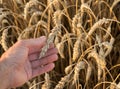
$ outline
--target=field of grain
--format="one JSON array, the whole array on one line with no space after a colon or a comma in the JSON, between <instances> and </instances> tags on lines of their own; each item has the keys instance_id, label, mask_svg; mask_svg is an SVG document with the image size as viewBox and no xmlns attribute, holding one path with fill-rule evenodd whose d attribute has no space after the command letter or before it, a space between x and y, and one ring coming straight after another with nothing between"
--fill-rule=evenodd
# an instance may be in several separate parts
<instances>
[{"instance_id":1,"label":"field of grain","mask_svg":"<svg viewBox=\"0 0 120 89\"><path fill-rule=\"evenodd\" d=\"M54 43L57 48L59 52L59 59L55 64L56 66L54 70L46 74L37 77L29 81L25 84L17 89L120 89L120 0L0 0L0 55L1 55L18 40L25 39L36 38L44 35L48 37L48 47L50 42L54 42Z\"/></svg>"}]
</instances>

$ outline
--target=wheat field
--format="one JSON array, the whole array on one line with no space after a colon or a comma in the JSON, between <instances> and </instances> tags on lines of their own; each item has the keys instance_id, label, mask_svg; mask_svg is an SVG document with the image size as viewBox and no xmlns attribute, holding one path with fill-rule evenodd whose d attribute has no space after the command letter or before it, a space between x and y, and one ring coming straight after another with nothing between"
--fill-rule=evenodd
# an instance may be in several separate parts
<instances>
[{"instance_id":1,"label":"wheat field","mask_svg":"<svg viewBox=\"0 0 120 89\"><path fill-rule=\"evenodd\" d=\"M47 50L51 42L53 42L57 48L59 53L59 58L55 65L56 65L53 71L39 76L29 81L25 84L17 89L120 89L120 0L0 0L0 56L10 47L19 40L24 39L36 38L42 36L47 36L47 44L43 50ZM45 53L41 54L42 57Z\"/></svg>"}]
</instances>

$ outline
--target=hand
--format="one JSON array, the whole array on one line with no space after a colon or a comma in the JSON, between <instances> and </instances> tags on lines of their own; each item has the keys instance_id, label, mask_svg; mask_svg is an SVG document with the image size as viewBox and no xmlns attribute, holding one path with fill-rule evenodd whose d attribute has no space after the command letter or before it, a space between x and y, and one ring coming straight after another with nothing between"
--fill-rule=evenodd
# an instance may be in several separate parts
<instances>
[{"instance_id":1,"label":"hand","mask_svg":"<svg viewBox=\"0 0 120 89\"><path fill-rule=\"evenodd\" d=\"M0 86L4 86L7 88L9 87L10 88L17 87L22 85L26 82L34 77L35 77L44 73L50 71L54 68L54 64L53 62L57 60L58 56L57 55L57 50L52 43L50 46L50 47L47 52L44 58L38 59L40 52L42 48L45 44L46 43L46 39L43 35L43 37L37 38L36 39L22 40L15 43L9 50L4 53L0 59ZM2 77L3 79L3 81L2 82ZM2 89L6 88L4 87L4 88L2 88ZM5 83L3 82L4 81L5 81Z\"/></svg>"}]
</instances>

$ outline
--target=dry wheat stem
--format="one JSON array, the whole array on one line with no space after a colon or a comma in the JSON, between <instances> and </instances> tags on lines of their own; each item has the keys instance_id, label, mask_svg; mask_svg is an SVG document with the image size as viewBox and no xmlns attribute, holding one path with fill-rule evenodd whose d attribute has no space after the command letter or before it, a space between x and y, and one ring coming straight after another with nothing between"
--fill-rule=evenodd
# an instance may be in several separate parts
<instances>
[{"instance_id":1,"label":"dry wheat stem","mask_svg":"<svg viewBox=\"0 0 120 89\"><path fill-rule=\"evenodd\" d=\"M103 81L105 82L101 82L97 84L93 87L93 89L97 89L97 87L103 84L115 84L115 85L117 84L107 81Z\"/></svg>"},{"instance_id":2,"label":"dry wheat stem","mask_svg":"<svg viewBox=\"0 0 120 89\"><path fill-rule=\"evenodd\" d=\"M111 12L115 6L120 2L120 0L115 0L112 5L110 9L111 9Z\"/></svg>"}]
</instances>

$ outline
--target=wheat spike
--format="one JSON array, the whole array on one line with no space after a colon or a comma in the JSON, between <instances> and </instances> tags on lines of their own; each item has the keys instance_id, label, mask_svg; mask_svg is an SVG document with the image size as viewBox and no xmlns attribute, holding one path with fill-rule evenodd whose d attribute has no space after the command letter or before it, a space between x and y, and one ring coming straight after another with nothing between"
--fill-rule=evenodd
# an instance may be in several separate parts
<instances>
[{"instance_id":1,"label":"wheat spike","mask_svg":"<svg viewBox=\"0 0 120 89\"><path fill-rule=\"evenodd\" d=\"M90 14L94 17L95 21L97 19L94 13L91 9L87 3L84 3L82 4L80 10L81 8L81 12L85 12L84 11L88 12L88 14Z\"/></svg>"},{"instance_id":2,"label":"wheat spike","mask_svg":"<svg viewBox=\"0 0 120 89\"><path fill-rule=\"evenodd\" d=\"M41 10L39 11L43 11L45 9L42 7L46 7L43 3L38 1L39 0L31 0L25 5L24 12L24 19L29 20L30 20L30 18L33 13L33 12L37 11Z\"/></svg>"},{"instance_id":3,"label":"wheat spike","mask_svg":"<svg viewBox=\"0 0 120 89\"><path fill-rule=\"evenodd\" d=\"M74 84L78 81L76 80L79 80L79 73L81 69L85 69L86 63L83 61L81 61L77 63L74 70L74 76L73 77L74 79L72 83Z\"/></svg>"},{"instance_id":4,"label":"wheat spike","mask_svg":"<svg viewBox=\"0 0 120 89\"><path fill-rule=\"evenodd\" d=\"M76 31L77 27L77 24L81 23L80 21L79 23L80 15L82 15L78 12L73 18L72 23L72 32L75 34L77 34L77 29Z\"/></svg>"},{"instance_id":5,"label":"wheat spike","mask_svg":"<svg viewBox=\"0 0 120 89\"><path fill-rule=\"evenodd\" d=\"M102 19L101 19L98 21L92 26L85 39L89 39L87 38L90 37L95 30L99 27L100 27L104 24L110 23L109 22L109 20L104 18Z\"/></svg>"},{"instance_id":6,"label":"wheat spike","mask_svg":"<svg viewBox=\"0 0 120 89\"><path fill-rule=\"evenodd\" d=\"M91 54L90 52L88 58L93 57L95 59L98 66L98 71L99 69L98 76L98 80L100 80L100 75L101 77L102 72L106 67L106 63L105 58L100 55L99 55L95 50L91 51Z\"/></svg>"},{"instance_id":7,"label":"wheat spike","mask_svg":"<svg viewBox=\"0 0 120 89\"><path fill-rule=\"evenodd\" d=\"M54 89L63 89L65 85L70 79L70 75L69 74L65 76L61 78L61 79L57 85L56 85Z\"/></svg>"},{"instance_id":8,"label":"wheat spike","mask_svg":"<svg viewBox=\"0 0 120 89\"><path fill-rule=\"evenodd\" d=\"M61 10L56 10L58 11L54 12L53 19L53 21L55 25L56 26L61 24L62 17L63 11Z\"/></svg>"},{"instance_id":9,"label":"wheat spike","mask_svg":"<svg viewBox=\"0 0 120 89\"><path fill-rule=\"evenodd\" d=\"M45 83L43 84L41 89L50 89L51 84L50 81L50 77L48 73L45 73Z\"/></svg>"},{"instance_id":10,"label":"wheat spike","mask_svg":"<svg viewBox=\"0 0 120 89\"><path fill-rule=\"evenodd\" d=\"M7 51L9 47L8 46L8 41L7 43L8 37L8 29L7 28L5 29L4 30L2 34L1 44L4 50Z\"/></svg>"},{"instance_id":11,"label":"wheat spike","mask_svg":"<svg viewBox=\"0 0 120 89\"><path fill-rule=\"evenodd\" d=\"M73 61L73 62L77 60L79 57L81 53L80 47L81 41L80 36L75 43L74 45L73 52L73 59L72 57Z\"/></svg>"},{"instance_id":12,"label":"wheat spike","mask_svg":"<svg viewBox=\"0 0 120 89\"><path fill-rule=\"evenodd\" d=\"M90 64L88 64L88 66L86 74L86 82L88 82L88 80L89 80L92 73L92 68Z\"/></svg>"},{"instance_id":13,"label":"wheat spike","mask_svg":"<svg viewBox=\"0 0 120 89\"><path fill-rule=\"evenodd\" d=\"M46 45L42 48L39 58L39 59L43 57L47 51L49 47L50 43L53 43L55 37L59 31L60 30L59 26L57 26L53 28L51 33L49 34Z\"/></svg>"},{"instance_id":14,"label":"wheat spike","mask_svg":"<svg viewBox=\"0 0 120 89\"><path fill-rule=\"evenodd\" d=\"M32 26L28 27L22 31L23 32L19 35L18 40L26 39L30 37L26 34L31 32L34 31L35 27L35 25Z\"/></svg>"}]
</instances>

